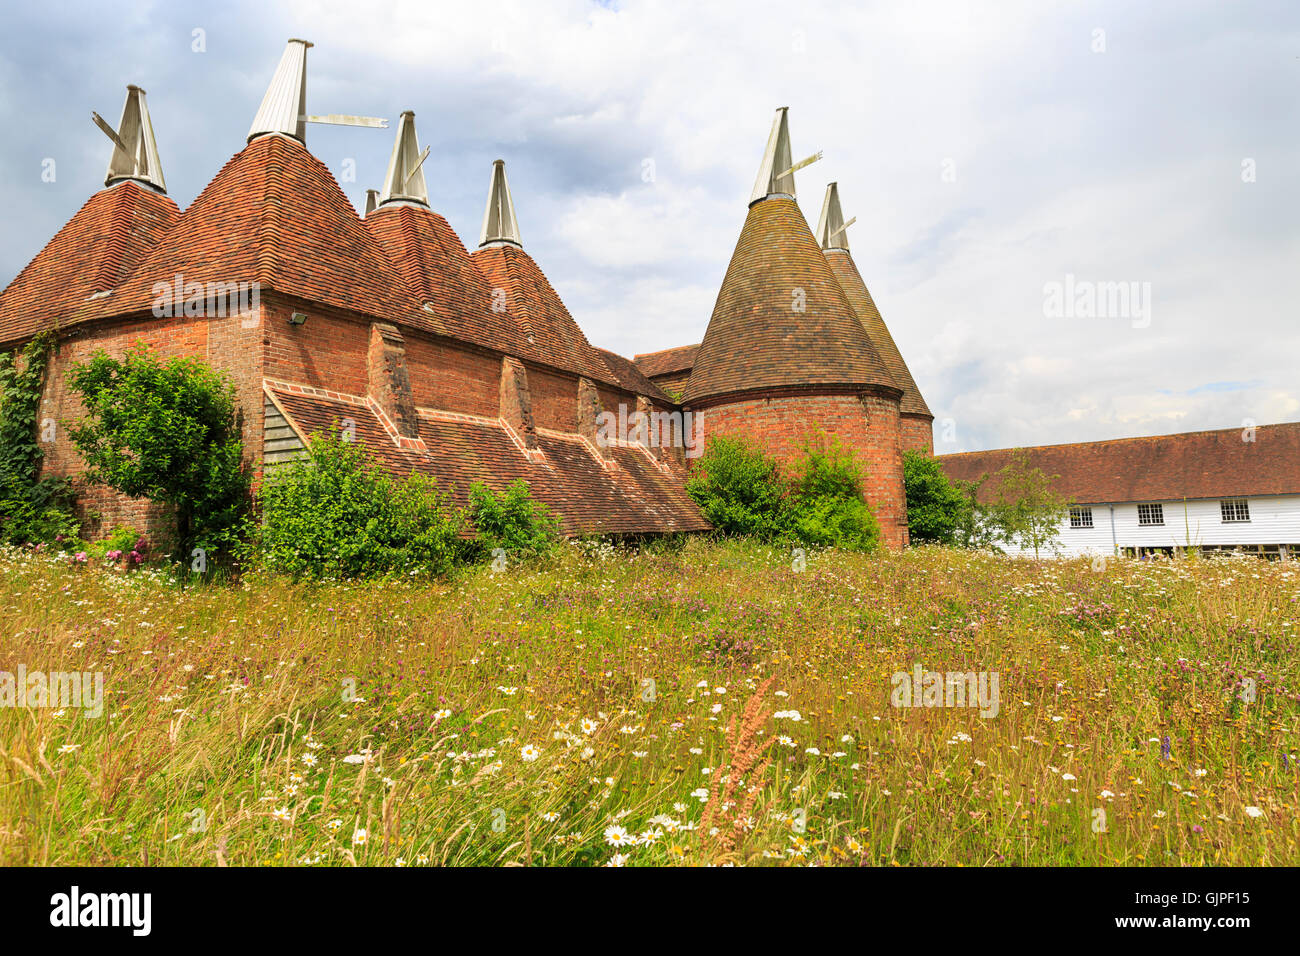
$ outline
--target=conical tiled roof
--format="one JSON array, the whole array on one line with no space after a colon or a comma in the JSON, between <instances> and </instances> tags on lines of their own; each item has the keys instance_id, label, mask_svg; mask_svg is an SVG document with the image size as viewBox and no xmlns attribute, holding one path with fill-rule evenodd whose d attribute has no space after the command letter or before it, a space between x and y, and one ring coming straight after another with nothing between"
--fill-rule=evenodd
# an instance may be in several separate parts
<instances>
[{"instance_id":1,"label":"conical tiled roof","mask_svg":"<svg viewBox=\"0 0 1300 956\"><path fill-rule=\"evenodd\" d=\"M817 238L830 266L877 351L904 393L900 403L902 413L932 416L870 294L849 252L847 228L854 220L844 221L837 183L829 183L827 188L817 230Z\"/></svg>"},{"instance_id":2,"label":"conical tiled roof","mask_svg":"<svg viewBox=\"0 0 1300 956\"><path fill-rule=\"evenodd\" d=\"M589 342L544 274L527 252L514 244L502 243L477 249L470 258L486 277L491 288L505 292L503 307L519 328L522 339L517 348L506 350L517 356L531 359L605 383L617 385L619 380L605 365L599 354Z\"/></svg>"},{"instance_id":3,"label":"conical tiled roof","mask_svg":"<svg viewBox=\"0 0 1300 956\"><path fill-rule=\"evenodd\" d=\"M847 248L824 249L825 257L882 360L903 392L900 407L901 412L933 417L876 306Z\"/></svg>"},{"instance_id":4,"label":"conical tiled roof","mask_svg":"<svg viewBox=\"0 0 1300 956\"><path fill-rule=\"evenodd\" d=\"M827 263L795 200L775 193L752 204L723 281L711 319L682 399L686 403L744 390L816 384L869 385L897 387Z\"/></svg>"},{"instance_id":5,"label":"conical tiled roof","mask_svg":"<svg viewBox=\"0 0 1300 956\"><path fill-rule=\"evenodd\" d=\"M151 307L153 283L180 274L185 282L258 282L263 291L271 290L383 318L400 318L420 310L407 294L401 277L375 237L367 230L329 171L301 143L286 136L258 136L230 160L193 203L128 283L105 302L112 312L140 311Z\"/></svg>"},{"instance_id":6,"label":"conical tiled roof","mask_svg":"<svg viewBox=\"0 0 1300 956\"><path fill-rule=\"evenodd\" d=\"M125 180L95 193L74 216L0 294L0 343L17 341L56 324L64 327L98 314L100 300L90 296L113 289L134 272L181 215L172 199L133 180Z\"/></svg>"},{"instance_id":7,"label":"conical tiled roof","mask_svg":"<svg viewBox=\"0 0 1300 956\"><path fill-rule=\"evenodd\" d=\"M494 310L504 310L519 328L520 339L512 354L544 363L608 384L619 385L619 378L608 369L600 355L591 345L540 268L522 247L513 201L505 174L504 160L495 160L493 167L480 247L472 255L472 260L488 280L494 298Z\"/></svg>"},{"instance_id":8,"label":"conical tiled roof","mask_svg":"<svg viewBox=\"0 0 1300 956\"><path fill-rule=\"evenodd\" d=\"M382 192L378 196L378 206L366 214L364 225L380 242L391 261L403 277L414 299L423 306L421 318L439 333L515 355L523 337L512 317L503 310L493 311L490 285L446 220L430 208L413 111L402 113Z\"/></svg>"},{"instance_id":9,"label":"conical tiled roof","mask_svg":"<svg viewBox=\"0 0 1300 956\"><path fill-rule=\"evenodd\" d=\"M410 290L413 298L423 306L421 317L436 333L462 339L510 354L517 354L522 335L508 311L493 311L491 290L487 279L471 260L468 251L444 218L427 207L406 202L386 203L365 217L365 226L378 240Z\"/></svg>"}]
</instances>

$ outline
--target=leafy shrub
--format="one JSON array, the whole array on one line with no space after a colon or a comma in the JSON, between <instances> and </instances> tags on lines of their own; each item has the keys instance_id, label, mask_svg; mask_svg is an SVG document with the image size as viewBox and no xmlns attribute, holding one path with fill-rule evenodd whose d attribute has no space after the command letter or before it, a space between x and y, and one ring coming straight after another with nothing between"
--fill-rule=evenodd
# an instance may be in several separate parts
<instances>
[{"instance_id":1,"label":"leafy shrub","mask_svg":"<svg viewBox=\"0 0 1300 956\"><path fill-rule=\"evenodd\" d=\"M822 433L805 442L802 456L795 464L787 498L789 513L787 523L793 539L808 545L826 547L834 546L848 550L869 551L877 547L880 539L880 526L863 498L862 470L851 450L843 446L837 438Z\"/></svg>"},{"instance_id":2,"label":"leafy shrub","mask_svg":"<svg viewBox=\"0 0 1300 956\"><path fill-rule=\"evenodd\" d=\"M937 459L914 451L906 451L903 460L905 489L910 540L914 543L932 543L951 546L958 544L970 522L973 503L963 491L949 480Z\"/></svg>"},{"instance_id":3,"label":"leafy shrub","mask_svg":"<svg viewBox=\"0 0 1300 956\"><path fill-rule=\"evenodd\" d=\"M268 476L260 495L262 522L258 553L265 568L300 579L352 579L445 574L466 554L463 514L451 507L434 480L420 474L397 480L385 474L364 449L335 430L311 440L307 457L283 466Z\"/></svg>"},{"instance_id":4,"label":"leafy shrub","mask_svg":"<svg viewBox=\"0 0 1300 956\"><path fill-rule=\"evenodd\" d=\"M229 552L239 538L250 480L242 461L242 445L233 382L198 359L177 357L162 363L143 345L118 360L101 351L69 371L69 382L85 403L87 418L68 431L88 466L86 480L107 486L131 497L143 497L175 507L175 557L186 560L194 546L209 552Z\"/></svg>"},{"instance_id":5,"label":"leafy shrub","mask_svg":"<svg viewBox=\"0 0 1300 956\"><path fill-rule=\"evenodd\" d=\"M10 544L41 544L65 550L79 541L81 522L74 512L75 496L71 483L65 478L47 477L29 483L13 473L0 476L0 539Z\"/></svg>"},{"instance_id":6,"label":"leafy shrub","mask_svg":"<svg viewBox=\"0 0 1300 956\"><path fill-rule=\"evenodd\" d=\"M861 468L852 453L831 436L819 435L805 442L802 456L792 465L789 479L783 478L776 461L746 439L730 437L712 437L687 482L687 490L716 529L726 535L749 536L765 541L795 542L816 546L871 551L879 543L880 527L863 498Z\"/></svg>"},{"instance_id":7,"label":"leafy shrub","mask_svg":"<svg viewBox=\"0 0 1300 956\"><path fill-rule=\"evenodd\" d=\"M780 477L776 461L747 439L725 436L709 437L704 453L694 465L686 485L687 491L713 526L724 535L752 536L763 540L772 540L785 534L787 528L786 487Z\"/></svg>"},{"instance_id":8,"label":"leafy shrub","mask_svg":"<svg viewBox=\"0 0 1300 956\"><path fill-rule=\"evenodd\" d=\"M515 480L498 496L485 484L477 482L471 486L469 494L469 516L476 530L476 542L482 555L489 555L499 549L513 556L525 557L541 555L552 550L559 540L559 521L543 504L532 499L528 485L522 480Z\"/></svg>"},{"instance_id":9,"label":"leafy shrub","mask_svg":"<svg viewBox=\"0 0 1300 956\"><path fill-rule=\"evenodd\" d=\"M823 496L809 499L801 499L793 512L791 533L793 538L801 543L818 547L834 547L857 551L872 551L878 546L880 538L880 526L867 504L858 498Z\"/></svg>"}]
</instances>

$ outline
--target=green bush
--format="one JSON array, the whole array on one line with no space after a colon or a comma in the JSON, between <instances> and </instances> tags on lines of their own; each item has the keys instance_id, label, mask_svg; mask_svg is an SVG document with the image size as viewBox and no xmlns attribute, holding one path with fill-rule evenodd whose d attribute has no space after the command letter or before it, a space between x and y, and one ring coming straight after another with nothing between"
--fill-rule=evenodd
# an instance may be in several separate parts
<instances>
[{"instance_id":1,"label":"green bush","mask_svg":"<svg viewBox=\"0 0 1300 956\"><path fill-rule=\"evenodd\" d=\"M88 558L113 564L125 559L131 564L138 564L142 562L146 545L144 536L133 527L122 525L116 527L104 538L85 546L84 551Z\"/></svg>"},{"instance_id":2,"label":"green bush","mask_svg":"<svg viewBox=\"0 0 1300 956\"><path fill-rule=\"evenodd\" d=\"M175 557L188 563L192 548L199 547L210 553L232 551L243 529L242 517L248 501L249 477L242 463L242 443L233 383L198 359L177 357L161 363L147 347L140 346L118 360L101 351L69 371L69 382L84 401L88 416L68 431L88 466L86 480L108 486L130 497L142 497L174 506L176 518L174 547Z\"/></svg>"},{"instance_id":3,"label":"green bush","mask_svg":"<svg viewBox=\"0 0 1300 956\"><path fill-rule=\"evenodd\" d=\"M364 449L336 430L312 439L307 457L283 466L268 476L260 495L262 519L257 554L265 568L299 579L355 579L446 574L468 554L463 515L450 504L433 479L416 474L400 480L386 475Z\"/></svg>"},{"instance_id":4,"label":"green bush","mask_svg":"<svg viewBox=\"0 0 1300 956\"><path fill-rule=\"evenodd\" d=\"M704 453L693 466L685 488L715 529L724 535L751 536L763 540L773 540L787 533L788 519L785 501L787 490L780 476L777 463L754 444L743 438L718 436L709 438Z\"/></svg>"},{"instance_id":5,"label":"green bush","mask_svg":"<svg viewBox=\"0 0 1300 956\"><path fill-rule=\"evenodd\" d=\"M712 437L687 482L687 490L716 529L725 535L748 536L766 541L866 551L877 547L881 529L863 498L861 468L851 452L832 437L819 434L805 443L802 456L791 466L789 479L783 478L776 461L746 439L730 437Z\"/></svg>"},{"instance_id":6,"label":"green bush","mask_svg":"<svg viewBox=\"0 0 1300 956\"><path fill-rule=\"evenodd\" d=\"M856 551L872 551L879 545L881 527L865 502L858 498L829 496L812 498L801 499L793 511L791 534L800 543L818 547L834 547Z\"/></svg>"},{"instance_id":7,"label":"green bush","mask_svg":"<svg viewBox=\"0 0 1300 956\"><path fill-rule=\"evenodd\" d=\"M522 480L516 480L498 495L482 482L473 483L469 493L469 517L476 530L476 543L482 556L486 557L499 549L512 556L522 557L537 556L551 551L559 540L559 521L543 504L532 499L528 485Z\"/></svg>"},{"instance_id":8,"label":"green bush","mask_svg":"<svg viewBox=\"0 0 1300 956\"><path fill-rule=\"evenodd\" d=\"M870 551L878 546L880 538L879 524L863 499L862 469L850 449L843 446L836 437L819 433L805 442L802 456L794 465L786 501L789 512L788 525L792 537L801 543L813 546L842 548L847 550Z\"/></svg>"},{"instance_id":9,"label":"green bush","mask_svg":"<svg viewBox=\"0 0 1300 956\"><path fill-rule=\"evenodd\" d=\"M914 543L932 543L944 545L958 545L970 532L973 504L971 499L949 480L937 459L914 451L904 453L904 477L910 540Z\"/></svg>"},{"instance_id":10,"label":"green bush","mask_svg":"<svg viewBox=\"0 0 1300 956\"><path fill-rule=\"evenodd\" d=\"M66 478L46 477L31 483L11 473L0 475L0 540L13 545L38 544L66 550L80 543L81 521L74 513L75 495L70 482Z\"/></svg>"}]
</instances>

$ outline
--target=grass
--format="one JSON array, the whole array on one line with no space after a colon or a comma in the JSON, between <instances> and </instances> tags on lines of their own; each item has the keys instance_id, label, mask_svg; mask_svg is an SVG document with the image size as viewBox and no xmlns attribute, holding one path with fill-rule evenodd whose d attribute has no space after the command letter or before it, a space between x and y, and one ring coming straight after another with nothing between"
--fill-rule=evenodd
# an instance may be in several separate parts
<instances>
[{"instance_id":1,"label":"grass","mask_svg":"<svg viewBox=\"0 0 1300 956\"><path fill-rule=\"evenodd\" d=\"M758 546L691 541L679 551L628 553L577 545L545 563L437 583L301 586L270 579L181 589L156 571L125 574L17 551L0 552L0 671L103 671L105 704L98 720L77 708L0 708L0 863L8 865L645 865L719 863L786 865L1268 865L1300 863L1296 754L1300 577L1295 564L1237 560L1035 562L930 549L880 555L813 553L799 572L787 554ZM893 708L892 674L924 668L997 673L1001 693L996 717L969 707Z\"/></svg>"}]
</instances>

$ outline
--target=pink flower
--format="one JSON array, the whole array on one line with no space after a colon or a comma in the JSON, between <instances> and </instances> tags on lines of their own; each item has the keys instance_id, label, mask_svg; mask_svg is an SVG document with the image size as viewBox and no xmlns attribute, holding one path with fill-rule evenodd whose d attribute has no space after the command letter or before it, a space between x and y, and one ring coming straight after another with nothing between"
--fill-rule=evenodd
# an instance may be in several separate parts
<instances>
[{"instance_id":1,"label":"pink flower","mask_svg":"<svg viewBox=\"0 0 1300 956\"><path fill-rule=\"evenodd\" d=\"M119 550L107 551L106 558L111 561L118 561L122 556L122 552Z\"/></svg>"},{"instance_id":2,"label":"pink flower","mask_svg":"<svg viewBox=\"0 0 1300 956\"><path fill-rule=\"evenodd\" d=\"M130 557L133 562L134 563L138 564L142 562L142 556L137 550L133 550L130 554Z\"/></svg>"},{"instance_id":3,"label":"pink flower","mask_svg":"<svg viewBox=\"0 0 1300 956\"><path fill-rule=\"evenodd\" d=\"M87 554L83 551L81 552L77 552L74 557L76 561L84 563L87 559Z\"/></svg>"}]
</instances>

